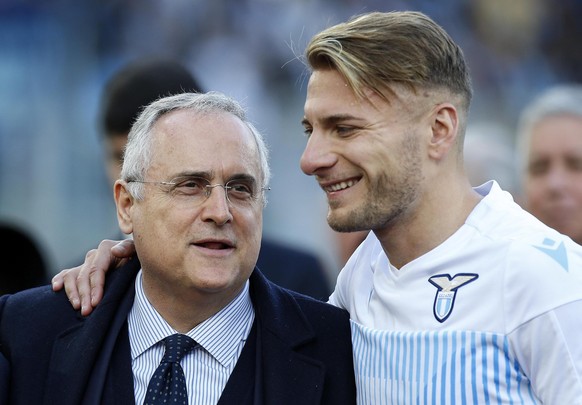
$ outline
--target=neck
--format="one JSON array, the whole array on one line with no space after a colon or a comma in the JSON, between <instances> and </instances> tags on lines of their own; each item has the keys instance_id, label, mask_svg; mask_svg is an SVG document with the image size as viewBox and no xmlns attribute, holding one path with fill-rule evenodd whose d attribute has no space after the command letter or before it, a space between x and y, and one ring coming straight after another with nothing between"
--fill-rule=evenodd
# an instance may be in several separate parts
<instances>
[{"instance_id":1,"label":"neck","mask_svg":"<svg viewBox=\"0 0 582 405\"><path fill-rule=\"evenodd\" d=\"M156 310L172 328L181 333L186 333L191 330L196 326L214 315L227 306L236 296L241 290L241 288L229 295L204 292L174 286L165 292L158 287L154 288L150 288L144 273L143 282L144 292L148 300Z\"/></svg>"},{"instance_id":2,"label":"neck","mask_svg":"<svg viewBox=\"0 0 582 405\"><path fill-rule=\"evenodd\" d=\"M475 192L467 181L458 181L456 182L443 182L448 188L441 185L425 190L416 203L394 224L374 231L391 263L395 268L400 268L437 247L457 231L465 222L471 212L482 198L479 194Z\"/></svg>"}]
</instances>

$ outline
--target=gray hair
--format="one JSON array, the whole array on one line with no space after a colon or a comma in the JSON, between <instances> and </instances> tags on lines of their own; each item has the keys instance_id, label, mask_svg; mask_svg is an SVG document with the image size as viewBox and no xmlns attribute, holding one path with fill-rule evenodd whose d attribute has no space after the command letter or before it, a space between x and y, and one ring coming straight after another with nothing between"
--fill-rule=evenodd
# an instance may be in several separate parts
<instances>
[{"instance_id":1,"label":"gray hair","mask_svg":"<svg viewBox=\"0 0 582 405\"><path fill-rule=\"evenodd\" d=\"M546 118L561 115L568 115L582 118L582 85L576 84L561 84L549 88L543 92L526 106L522 112L518 121L517 138L517 159L519 163L518 168L523 174L527 166L527 157L529 153L532 132L534 127Z\"/></svg>"},{"instance_id":2,"label":"gray hair","mask_svg":"<svg viewBox=\"0 0 582 405\"><path fill-rule=\"evenodd\" d=\"M210 92L206 93L183 93L159 99L148 105L139 115L129 133L124 155L121 178L128 182L128 190L136 199L143 199L144 191L143 183L129 181L134 180L145 181L145 175L150 166L153 153L151 131L157 120L167 113L178 110L192 110L201 114L224 112L231 114L240 119L253 135L258 148L261 172L261 187L267 187L271 176L268 150L262 135L248 119L244 108L234 99L218 92ZM263 197L263 201L265 204L267 198Z\"/></svg>"}]
</instances>

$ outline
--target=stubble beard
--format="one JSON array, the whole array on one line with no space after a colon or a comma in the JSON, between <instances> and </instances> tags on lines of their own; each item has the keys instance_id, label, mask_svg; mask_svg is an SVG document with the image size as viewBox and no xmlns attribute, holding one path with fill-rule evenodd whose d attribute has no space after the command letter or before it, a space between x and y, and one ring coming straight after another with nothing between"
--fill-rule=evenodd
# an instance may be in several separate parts
<instances>
[{"instance_id":1,"label":"stubble beard","mask_svg":"<svg viewBox=\"0 0 582 405\"><path fill-rule=\"evenodd\" d=\"M398 171L391 176L386 171L370 183L369 193L365 197L362 202L347 212L340 212L336 204L330 203L327 218L328 223L331 228L339 232L372 231L394 226L413 209L420 193L420 185L422 178L420 148L416 138L411 133L402 144L402 156L398 163Z\"/></svg>"}]
</instances>

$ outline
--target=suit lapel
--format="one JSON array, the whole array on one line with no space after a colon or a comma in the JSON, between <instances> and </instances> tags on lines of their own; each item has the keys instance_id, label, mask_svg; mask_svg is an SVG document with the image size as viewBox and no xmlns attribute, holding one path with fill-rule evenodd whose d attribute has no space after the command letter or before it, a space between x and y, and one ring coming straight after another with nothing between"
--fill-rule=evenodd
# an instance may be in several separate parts
<instances>
[{"instance_id":1,"label":"suit lapel","mask_svg":"<svg viewBox=\"0 0 582 405\"><path fill-rule=\"evenodd\" d=\"M131 353L127 321L123 321L123 325L113 349L110 360L107 363L108 366L107 375L104 387L98 387L103 393L100 401L96 405L104 404L113 405L126 405L135 403L132 365L131 362ZM87 401L82 402L85 405Z\"/></svg>"},{"instance_id":2,"label":"suit lapel","mask_svg":"<svg viewBox=\"0 0 582 405\"><path fill-rule=\"evenodd\" d=\"M103 354L104 342L115 340L119 334L133 300L133 281L140 266L138 260L132 260L126 266L111 272L105 289L106 293L102 301L92 314L64 332L55 340L45 388L45 402L50 404L57 402L63 405L75 405L81 403L90 403L98 399L93 394L85 396L87 391L91 392L91 386L104 386L109 358L113 349L112 344ZM130 306L126 304L130 299ZM103 356L108 358L99 358Z\"/></svg>"},{"instance_id":3,"label":"suit lapel","mask_svg":"<svg viewBox=\"0 0 582 405\"><path fill-rule=\"evenodd\" d=\"M268 404L288 405L320 403L324 381L324 364L309 355L316 337L310 324L304 316L295 298L286 291L268 281L256 268L251 277L251 294L260 328L260 344L258 345L257 374L255 404ZM94 368L102 349L104 340L113 333L118 336L119 328L112 328L112 324L124 324L113 321L126 318L128 312L120 310L121 301L128 289L132 289L134 278L140 267L138 260L133 260L127 265L111 273L107 280L106 293L102 302L91 315L69 329L56 340L53 346L53 354L46 384L45 404L58 402L63 405L74 405L96 399L84 397L88 381L95 378L100 379L95 384L105 384L106 372L95 375Z\"/></svg>"},{"instance_id":4,"label":"suit lapel","mask_svg":"<svg viewBox=\"0 0 582 405\"><path fill-rule=\"evenodd\" d=\"M294 297L286 291L271 283L256 269L251 276L251 294L260 328L260 342L258 346L260 353L260 359L257 365L257 392L262 400L255 403L272 404L308 404L319 403L322 395L325 371L323 363L309 355L315 339L315 334L310 324L305 317Z\"/></svg>"}]
</instances>

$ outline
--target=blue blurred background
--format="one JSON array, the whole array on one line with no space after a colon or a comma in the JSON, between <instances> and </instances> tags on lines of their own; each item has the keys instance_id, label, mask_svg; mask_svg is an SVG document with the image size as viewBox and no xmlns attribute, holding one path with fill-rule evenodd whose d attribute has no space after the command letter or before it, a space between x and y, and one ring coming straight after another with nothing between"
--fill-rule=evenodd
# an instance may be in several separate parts
<instances>
[{"instance_id":1,"label":"blue blurred background","mask_svg":"<svg viewBox=\"0 0 582 405\"><path fill-rule=\"evenodd\" d=\"M332 279L339 268L334 238L325 221L326 201L314 180L300 173L298 162L305 142L300 124L306 85L306 71L298 58L312 33L364 11L422 10L443 26L464 49L473 75L475 94L471 122L499 124L512 134L520 108L534 95L555 82L578 81L582 78L581 26L582 1L564 0L413 0L409 1L305 0L56 0L48 1L0 0L0 219L17 223L34 233L46 251L52 273L77 263L84 252L118 230L112 195L104 170L97 121L99 100L104 83L117 68L137 58L155 56L174 57L187 65L207 90L220 90L242 101L270 144L274 177L265 216L265 232L273 237L316 252L325 263Z\"/></svg>"}]
</instances>

